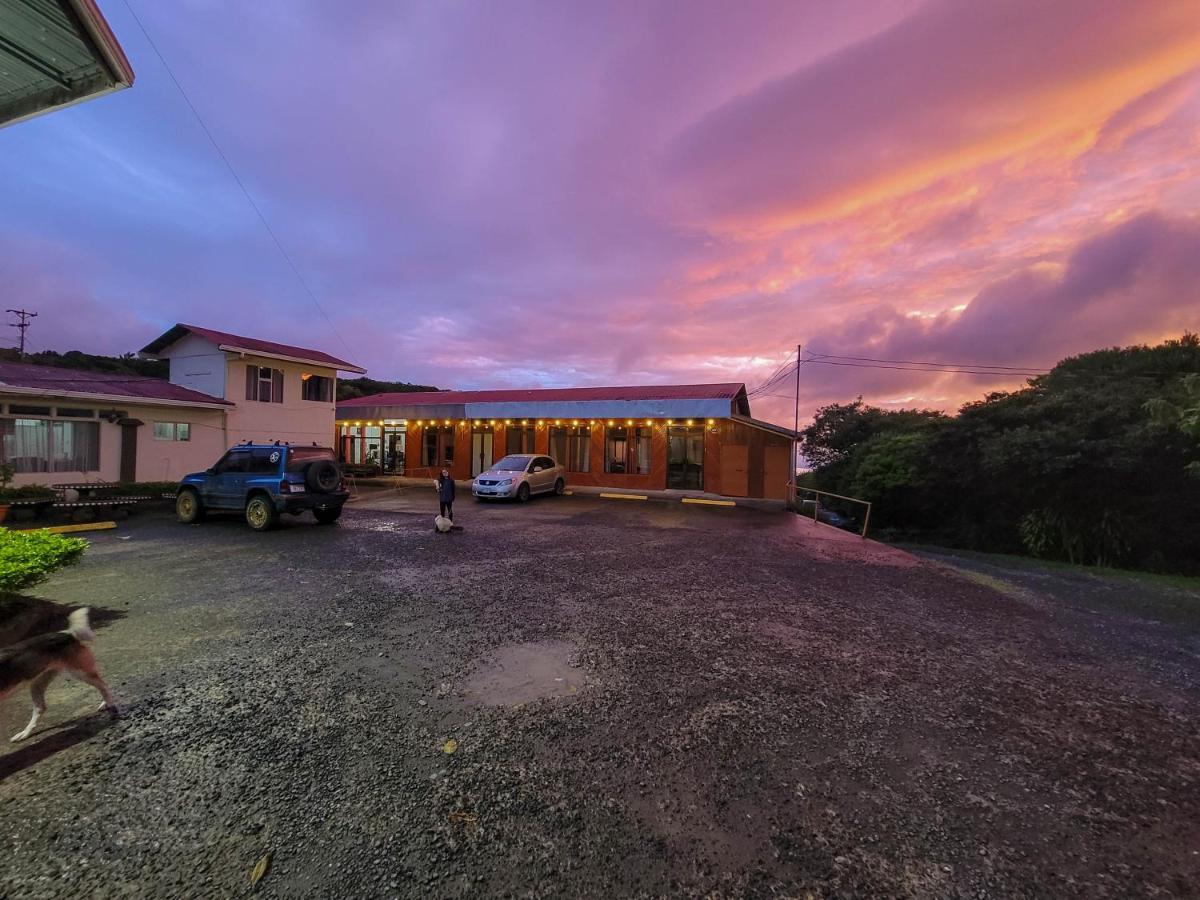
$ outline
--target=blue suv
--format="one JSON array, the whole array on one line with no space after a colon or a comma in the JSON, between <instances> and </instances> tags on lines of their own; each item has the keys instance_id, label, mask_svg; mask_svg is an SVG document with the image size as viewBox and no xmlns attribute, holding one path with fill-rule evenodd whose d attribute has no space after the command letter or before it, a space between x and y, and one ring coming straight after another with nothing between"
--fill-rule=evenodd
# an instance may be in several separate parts
<instances>
[{"instance_id":1,"label":"blue suv","mask_svg":"<svg viewBox=\"0 0 1200 900\"><path fill-rule=\"evenodd\" d=\"M278 524L280 514L286 512L295 515L311 510L318 524L331 524L338 519L350 494L344 489L342 474L332 449L314 446L294 446L282 443L266 444L245 443L233 447L212 467L203 472L189 474L182 479L176 498L176 510L179 521L188 524L202 520L208 511L243 511L250 528L265 532Z\"/></svg>"}]
</instances>

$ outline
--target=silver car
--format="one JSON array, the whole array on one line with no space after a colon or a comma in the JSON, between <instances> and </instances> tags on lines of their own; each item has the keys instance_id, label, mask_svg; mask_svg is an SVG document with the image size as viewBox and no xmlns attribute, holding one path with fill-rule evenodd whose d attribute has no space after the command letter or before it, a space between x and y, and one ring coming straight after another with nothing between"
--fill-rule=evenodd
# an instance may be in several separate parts
<instances>
[{"instance_id":1,"label":"silver car","mask_svg":"<svg viewBox=\"0 0 1200 900\"><path fill-rule=\"evenodd\" d=\"M562 494L565 490L565 469L550 457L531 454L515 454L506 456L475 477L472 484L472 494L478 500L489 498L515 498L520 501L527 501L533 494L544 493Z\"/></svg>"}]
</instances>

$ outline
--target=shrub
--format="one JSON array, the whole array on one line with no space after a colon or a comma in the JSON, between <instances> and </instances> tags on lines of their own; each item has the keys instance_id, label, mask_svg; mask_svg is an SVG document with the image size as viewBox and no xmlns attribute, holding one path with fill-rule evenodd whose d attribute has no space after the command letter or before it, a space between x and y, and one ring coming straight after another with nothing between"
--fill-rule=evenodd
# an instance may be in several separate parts
<instances>
[{"instance_id":1,"label":"shrub","mask_svg":"<svg viewBox=\"0 0 1200 900\"><path fill-rule=\"evenodd\" d=\"M16 487L7 486L0 489L0 503L7 503L16 500L47 499L52 499L56 496L53 490L42 485L24 485Z\"/></svg>"},{"instance_id":2,"label":"shrub","mask_svg":"<svg viewBox=\"0 0 1200 900\"><path fill-rule=\"evenodd\" d=\"M44 531L13 531L0 529L0 590L10 591L28 587L43 581L51 572L78 560L88 545L83 539L59 535Z\"/></svg>"},{"instance_id":3,"label":"shrub","mask_svg":"<svg viewBox=\"0 0 1200 900\"><path fill-rule=\"evenodd\" d=\"M120 482L113 487L100 493L109 496L137 496L148 495L156 498L163 493L177 493L180 484L175 481L144 481L140 482Z\"/></svg>"}]
</instances>

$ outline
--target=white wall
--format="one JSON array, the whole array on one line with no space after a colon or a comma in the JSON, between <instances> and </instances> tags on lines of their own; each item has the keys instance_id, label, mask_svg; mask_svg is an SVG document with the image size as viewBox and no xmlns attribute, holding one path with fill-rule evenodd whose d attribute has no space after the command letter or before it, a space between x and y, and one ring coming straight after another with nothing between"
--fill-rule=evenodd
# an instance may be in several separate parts
<instances>
[{"instance_id":1,"label":"white wall","mask_svg":"<svg viewBox=\"0 0 1200 900\"><path fill-rule=\"evenodd\" d=\"M332 397L336 397L336 369L239 354L229 354L226 381L228 392L226 398L237 405L228 412L228 431L231 444L247 441L275 441L332 446L335 439L335 401L323 402L303 400L301 374L305 373L333 378ZM246 400L246 368L249 364L283 370L284 386L282 403Z\"/></svg>"},{"instance_id":2,"label":"white wall","mask_svg":"<svg viewBox=\"0 0 1200 900\"><path fill-rule=\"evenodd\" d=\"M225 378L226 374L225 353L221 351L210 341L189 333L166 349L161 355L169 360L170 366L169 382L219 398L225 398L226 383ZM235 401L238 397L228 397Z\"/></svg>"}]
</instances>

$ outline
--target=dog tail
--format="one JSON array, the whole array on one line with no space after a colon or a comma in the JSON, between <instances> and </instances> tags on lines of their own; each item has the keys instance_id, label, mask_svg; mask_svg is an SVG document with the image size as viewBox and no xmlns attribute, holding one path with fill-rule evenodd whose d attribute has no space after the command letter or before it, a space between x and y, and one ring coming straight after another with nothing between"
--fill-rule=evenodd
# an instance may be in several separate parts
<instances>
[{"instance_id":1,"label":"dog tail","mask_svg":"<svg viewBox=\"0 0 1200 900\"><path fill-rule=\"evenodd\" d=\"M90 626L89 619L89 607L83 607L73 611L69 614L67 631L77 640L81 642L88 642L94 639L95 635Z\"/></svg>"}]
</instances>

